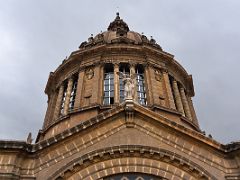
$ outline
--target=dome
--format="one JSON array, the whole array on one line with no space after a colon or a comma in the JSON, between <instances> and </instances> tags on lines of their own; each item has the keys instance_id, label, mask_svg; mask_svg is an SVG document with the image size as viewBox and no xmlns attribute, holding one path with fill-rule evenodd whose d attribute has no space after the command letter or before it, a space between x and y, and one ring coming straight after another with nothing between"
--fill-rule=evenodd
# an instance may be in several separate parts
<instances>
[{"instance_id":1,"label":"dome","mask_svg":"<svg viewBox=\"0 0 240 180\"><path fill-rule=\"evenodd\" d=\"M92 36L88 38L88 42L86 41L82 43L79 47L80 49L94 46L96 45L105 43L106 44L122 43L127 44L134 44L138 45L145 44L161 49L161 48L152 37L149 39L144 35L130 30L126 22L124 22L120 17L118 12L113 22L110 23L107 29L108 30L97 34L94 38L92 34Z\"/></svg>"},{"instance_id":2,"label":"dome","mask_svg":"<svg viewBox=\"0 0 240 180\"><path fill-rule=\"evenodd\" d=\"M109 25L106 31L100 33L95 36L91 35L88 40L82 43L77 51L72 52L70 56L57 68L55 72L51 73L45 90L49 99L49 111L47 111L43 130L42 139L47 139L75 125L88 119L96 117L109 110L120 108L127 100L132 99L136 107L143 108L149 112L155 113L155 116L161 115L165 117L175 118L173 122L193 130L200 131L197 119L191 99L194 95L194 91L192 78L178 62L174 60L174 56L162 50L153 38L149 39L144 35L129 29L128 25L120 17L118 12L116 17ZM125 87L124 83L128 83L129 87Z\"/></svg>"},{"instance_id":3,"label":"dome","mask_svg":"<svg viewBox=\"0 0 240 180\"><path fill-rule=\"evenodd\" d=\"M115 31L109 30L111 31L107 31L103 32L103 37L105 42L108 43L112 43L116 41L116 42L121 41L123 42L125 39L126 43L127 41L134 44L140 44L142 43L142 39L140 34L136 32L132 31L127 31L125 35L121 34L118 34L117 31ZM99 35L95 36L98 37L98 36Z\"/></svg>"}]
</instances>

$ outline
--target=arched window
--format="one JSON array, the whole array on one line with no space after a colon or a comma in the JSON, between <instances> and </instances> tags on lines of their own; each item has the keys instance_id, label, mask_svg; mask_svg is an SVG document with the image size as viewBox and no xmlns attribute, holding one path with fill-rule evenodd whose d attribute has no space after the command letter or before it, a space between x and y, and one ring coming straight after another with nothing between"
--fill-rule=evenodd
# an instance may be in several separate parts
<instances>
[{"instance_id":1,"label":"arched window","mask_svg":"<svg viewBox=\"0 0 240 180\"><path fill-rule=\"evenodd\" d=\"M138 102L143 105L146 105L147 103L146 98L146 94L144 80L144 69L142 65L137 65L136 68L136 86L138 98Z\"/></svg>"},{"instance_id":2,"label":"arched window","mask_svg":"<svg viewBox=\"0 0 240 180\"><path fill-rule=\"evenodd\" d=\"M111 64L106 64L104 68L104 93L103 104L106 105L114 104L114 72L113 65Z\"/></svg>"},{"instance_id":3,"label":"arched window","mask_svg":"<svg viewBox=\"0 0 240 180\"><path fill-rule=\"evenodd\" d=\"M119 83L120 97L120 102L123 102L124 98L124 85L122 76L120 76L119 79ZM128 74L129 76L130 72L129 64L123 63L121 63L119 69L119 71L125 74Z\"/></svg>"}]
</instances>

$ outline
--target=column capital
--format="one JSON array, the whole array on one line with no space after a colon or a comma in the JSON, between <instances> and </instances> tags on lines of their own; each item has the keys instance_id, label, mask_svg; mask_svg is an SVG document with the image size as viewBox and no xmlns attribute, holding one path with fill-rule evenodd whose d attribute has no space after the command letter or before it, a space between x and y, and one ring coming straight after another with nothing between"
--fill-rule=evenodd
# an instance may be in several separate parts
<instances>
[{"instance_id":1,"label":"column capital","mask_svg":"<svg viewBox=\"0 0 240 180\"><path fill-rule=\"evenodd\" d=\"M168 70L164 68L161 69L162 73L167 74L168 72Z\"/></svg>"},{"instance_id":2,"label":"column capital","mask_svg":"<svg viewBox=\"0 0 240 180\"><path fill-rule=\"evenodd\" d=\"M184 90L185 92L185 89L180 83L179 88L180 90Z\"/></svg>"},{"instance_id":3,"label":"column capital","mask_svg":"<svg viewBox=\"0 0 240 180\"><path fill-rule=\"evenodd\" d=\"M129 66L131 67L135 67L137 64L138 63L132 62L129 61Z\"/></svg>"},{"instance_id":4,"label":"column capital","mask_svg":"<svg viewBox=\"0 0 240 180\"><path fill-rule=\"evenodd\" d=\"M74 77L73 78L74 75L73 74L67 78L68 83L69 81L73 81Z\"/></svg>"},{"instance_id":5,"label":"column capital","mask_svg":"<svg viewBox=\"0 0 240 180\"><path fill-rule=\"evenodd\" d=\"M118 61L116 61L112 63L114 66L115 67L119 67L120 66L120 62Z\"/></svg>"},{"instance_id":6,"label":"column capital","mask_svg":"<svg viewBox=\"0 0 240 180\"><path fill-rule=\"evenodd\" d=\"M177 84L177 80L175 79L173 79L172 82Z\"/></svg>"},{"instance_id":7,"label":"column capital","mask_svg":"<svg viewBox=\"0 0 240 180\"><path fill-rule=\"evenodd\" d=\"M148 62L141 64L145 67L143 68L147 68L151 66L152 65Z\"/></svg>"}]
</instances>

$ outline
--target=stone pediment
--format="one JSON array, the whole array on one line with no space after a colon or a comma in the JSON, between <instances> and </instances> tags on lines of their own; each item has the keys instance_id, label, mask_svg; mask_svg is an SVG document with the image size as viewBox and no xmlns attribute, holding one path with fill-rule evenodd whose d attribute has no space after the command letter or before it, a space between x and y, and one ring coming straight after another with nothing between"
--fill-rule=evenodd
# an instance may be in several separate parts
<instances>
[{"instance_id":1,"label":"stone pediment","mask_svg":"<svg viewBox=\"0 0 240 180\"><path fill-rule=\"evenodd\" d=\"M154 127L161 127L168 130L174 134L179 133L183 136L185 136L189 138L193 138L197 143L202 143L212 147L223 152L227 151L223 148L223 145L210 138L207 137L196 131L187 128L181 125L176 123L172 120L162 116L161 115L150 110L136 103L131 104L131 106L129 109L129 104L123 103L123 104L99 114L95 117L85 121L79 124L74 127L64 131L63 132L52 137L46 140L41 141L38 143L33 145L29 150L34 152L42 149L64 139L69 137L82 131L86 131L108 121L112 121L112 119L116 119L118 117L122 118L123 123L128 127L132 127L147 128L137 122L147 122L149 127L153 128Z\"/></svg>"},{"instance_id":2,"label":"stone pediment","mask_svg":"<svg viewBox=\"0 0 240 180\"><path fill-rule=\"evenodd\" d=\"M64 131L63 132L52 137L48 139L41 141L36 144L28 144L24 146L25 151L30 152L35 152L50 146L65 139L70 137L83 131L86 132L90 129L92 132L92 128L96 127L103 123L103 124L113 120L117 118L121 118L122 122L128 127L134 127L145 131L148 135L149 131L145 129L149 129L155 133L159 133L163 132L159 129L168 130L168 136L170 137L171 134L179 134L184 137L192 139L195 143L200 144L204 144L214 149L223 153L230 151L231 149L228 148L214 140L205 136L198 132L187 128L181 125L176 123L172 120L162 116L161 115L150 110L142 106L137 103L132 103L130 109L128 104L124 103L116 107L99 114L95 117L85 121L79 124L74 127ZM5 144L11 148L10 146L15 146L14 142Z\"/></svg>"},{"instance_id":3,"label":"stone pediment","mask_svg":"<svg viewBox=\"0 0 240 180\"><path fill-rule=\"evenodd\" d=\"M159 158L166 163L170 164L178 163L173 166L184 166L188 165L191 171L195 171L196 169L200 172L205 171L200 167L205 163L210 164L211 162L210 168L213 166L220 168L219 164L225 164L219 160L219 162L212 162L212 159L217 159L217 156L212 157L208 154L206 158L203 157L205 151L201 146L197 146L192 141L176 132L174 133L172 128L161 122L161 117L154 117L159 119L157 120L153 119L150 114L145 114L139 105L135 104L129 108L128 104L123 104L122 106L115 109L115 113L108 111L110 115L100 116L104 119L99 119L95 124L85 125L85 128L72 135L68 138L63 138L56 147L46 148L47 154L41 157L41 162L48 162L41 165L41 168L48 167L53 167L57 164L67 164L58 171L53 174L52 179L56 175L66 171L70 168L71 171L75 172L74 167L77 163L79 167L84 165L85 161L95 162L102 158L106 160L108 154L113 158L117 155L125 157L141 157L152 158L152 156ZM57 156L56 154L49 153L49 151L62 153ZM51 168L49 168L48 172L43 171L41 172L49 174L51 172ZM52 154L50 160L48 154ZM200 150L194 152L195 148ZM185 159L186 156L191 159ZM66 175L64 172L63 177ZM206 171L204 174L208 174Z\"/></svg>"}]
</instances>

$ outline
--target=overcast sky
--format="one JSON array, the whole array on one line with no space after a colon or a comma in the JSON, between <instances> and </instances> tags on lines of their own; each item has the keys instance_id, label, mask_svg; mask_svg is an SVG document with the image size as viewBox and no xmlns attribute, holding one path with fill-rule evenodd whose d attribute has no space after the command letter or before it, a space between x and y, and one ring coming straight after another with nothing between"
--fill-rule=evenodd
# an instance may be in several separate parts
<instances>
[{"instance_id":1,"label":"overcast sky","mask_svg":"<svg viewBox=\"0 0 240 180\"><path fill-rule=\"evenodd\" d=\"M128 25L130 29L154 37L164 50L174 55L176 59L193 77L196 95L193 99L201 128L208 134L212 134L213 138L223 143L240 140L240 77L239 73L240 63L240 0L204 0L200 1L186 0L121 0L89 1L73 0L43 0L39 1L27 0L0 1L0 130L0 139L12 139L25 140L30 131L36 139L37 132L42 126L45 114L47 102L47 97L44 93L45 86L50 72L55 70L65 57L69 55L72 51L77 50L80 43L88 39L91 34L95 35L101 31L105 31L110 23L114 18L118 7L121 16Z\"/></svg>"}]
</instances>

